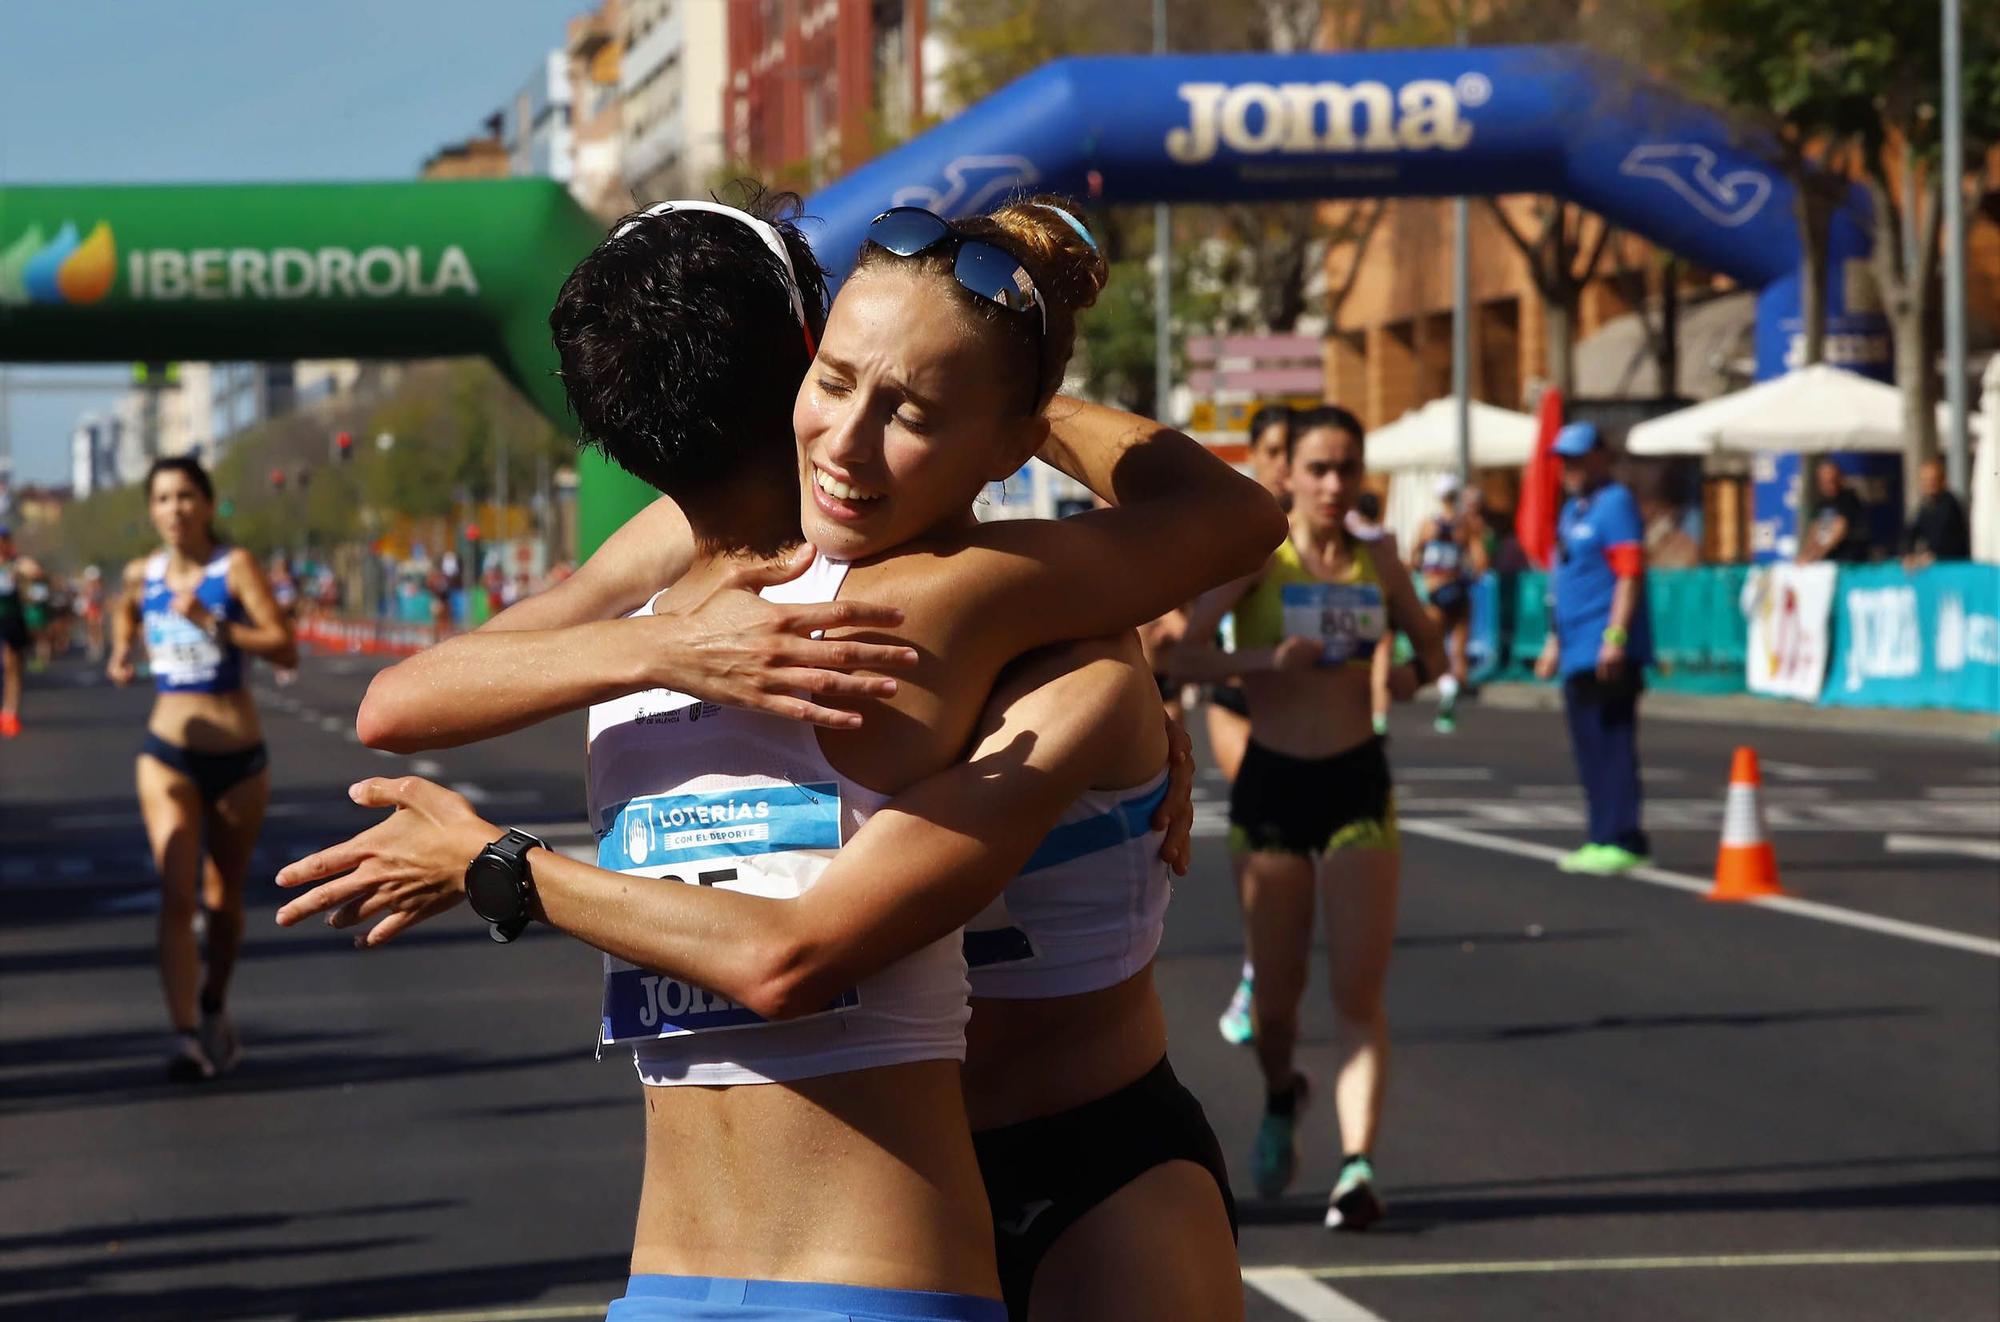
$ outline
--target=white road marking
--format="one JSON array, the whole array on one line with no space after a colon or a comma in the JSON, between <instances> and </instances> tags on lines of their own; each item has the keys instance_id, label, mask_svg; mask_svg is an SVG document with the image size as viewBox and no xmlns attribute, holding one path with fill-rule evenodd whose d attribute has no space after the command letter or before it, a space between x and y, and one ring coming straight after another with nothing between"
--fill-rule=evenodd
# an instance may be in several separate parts
<instances>
[{"instance_id":1,"label":"white road marking","mask_svg":"<svg viewBox=\"0 0 2000 1322\"><path fill-rule=\"evenodd\" d=\"M1384 1264L1306 1268L1305 1273L1317 1279L1375 1279L1615 1271L1949 1264L2000 1262L2000 1249L1973 1248L1965 1249L1907 1250L1750 1254Z\"/></svg>"},{"instance_id":2,"label":"white road marking","mask_svg":"<svg viewBox=\"0 0 2000 1322\"><path fill-rule=\"evenodd\" d=\"M1935 786L1927 788L1924 792L1926 798L1941 800L1968 801L1986 804L2000 811L2000 790L1990 786Z\"/></svg>"},{"instance_id":3,"label":"white road marking","mask_svg":"<svg viewBox=\"0 0 2000 1322\"><path fill-rule=\"evenodd\" d=\"M1490 767L1478 766L1414 766L1400 768L1396 774L1398 779L1408 783L1431 782L1483 782L1493 780L1494 773Z\"/></svg>"},{"instance_id":4,"label":"white road marking","mask_svg":"<svg viewBox=\"0 0 2000 1322\"><path fill-rule=\"evenodd\" d=\"M428 779L435 779L444 775L444 769L440 763L434 760L426 758L418 758L411 765L411 774Z\"/></svg>"},{"instance_id":5,"label":"white road marking","mask_svg":"<svg viewBox=\"0 0 2000 1322\"><path fill-rule=\"evenodd\" d=\"M318 723L321 730L327 733L338 733L347 727L347 723L339 718L331 716L327 716L319 719Z\"/></svg>"},{"instance_id":6,"label":"white road marking","mask_svg":"<svg viewBox=\"0 0 2000 1322\"><path fill-rule=\"evenodd\" d=\"M1790 787L1763 795L1767 824L1774 834L1877 833L1914 830L1964 834L1991 830L1993 814L1990 806L1963 801L1912 799L1900 800L1831 798L1815 787ZM1584 805L1579 790L1562 797L1542 798L1540 787L1520 787L1535 790L1536 798L1448 798L1433 796L1399 796L1399 807L1404 813L1437 816L1471 828L1502 831L1572 830L1584 825ZM1724 812L1721 793L1712 798L1648 798L1645 804L1646 827L1654 833L1680 831L1719 833Z\"/></svg>"},{"instance_id":7,"label":"white road marking","mask_svg":"<svg viewBox=\"0 0 2000 1322\"><path fill-rule=\"evenodd\" d=\"M1761 769L1776 779L1792 781L1847 782L1873 782L1876 778L1876 772L1870 768L1848 767L1820 767L1765 758L1760 760Z\"/></svg>"},{"instance_id":8,"label":"white road marking","mask_svg":"<svg viewBox=\"0 0 2000 1322\"><path fill-rule=\"evenodd\" d=\"M1957 854L1989 861L2000 861L2000 840L1972 838L1939 837L1903 834L1888 834L1884 841L1885 850L1890 853L1917 854Z\"/></svg>"},{"instance_id":9,"label":"white road marking","mask_svg":"<svg viewBox=\"0 0 2000 1322\"><path fill-rule=\"evenodd\" d=\"M1245 1268L1242 1273L1243 1283L1280 1305L1296 1316L1311 1322L1384 1322L1381 1316L1367 1309L1316 1279L1316 1274L1295 1266Z\"/></svg>"},{"instance_id":10,"label":"white road marking","mask_svg":"<svg viewBox=\"0 0 2000 1322\"><path fill-rule=\"evenodd\" d=\"M1788 896L1780 896L1745 902L1754 906L1891 936L2000 959L2000 942L1964 933L1887 918ZM1408 833L1550 862L1560 859L1568 851L1558 848L1489 834L1433 821L1403 820L1400 828ZM1706 894L1713 885L1708 880L1653 867L1640 867L1620 875L1630 879L1695 894Z\"/></svg>"}]
</instances>

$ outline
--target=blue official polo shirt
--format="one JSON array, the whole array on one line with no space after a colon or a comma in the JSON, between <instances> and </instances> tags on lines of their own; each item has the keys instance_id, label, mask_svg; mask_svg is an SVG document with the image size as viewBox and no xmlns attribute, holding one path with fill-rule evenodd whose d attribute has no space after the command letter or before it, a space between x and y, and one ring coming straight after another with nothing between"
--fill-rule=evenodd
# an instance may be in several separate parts
<instances>
[{"instance_id":1,"label":"blue official polo shirt","mask_svg":"<svg viewBox=\"0 0 2000 1322\"><path fill-rule=\"evenodd\" d=\"M1622 484L1608 483L1587 495L1568 498L1559 516L1557 553L1550 580L1554 622L1559 648L1559 672L1563 678L1595 668L1604 630L1608 627L1617 578L1607 557L1612 546L1644 543L1643 526L1634 497ZM1655 660L1649 612L1642 578L1639 598L1629 627L1626 653L1628 664L1644 667Z\"/></svg>"}]
</instances>

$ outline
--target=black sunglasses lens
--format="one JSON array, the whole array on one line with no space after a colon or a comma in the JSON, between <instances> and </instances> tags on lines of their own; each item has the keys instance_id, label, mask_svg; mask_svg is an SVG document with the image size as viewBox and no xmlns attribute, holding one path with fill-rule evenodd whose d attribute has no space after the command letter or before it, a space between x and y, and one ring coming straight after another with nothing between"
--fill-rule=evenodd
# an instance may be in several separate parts
<instances>
[{"instance_id":1,"label":"black sunglasses lens","mask_svg":"<svg viewBox=\"0 0 2000 1322\"><path fill-rule=\"evenodd\" d=\"M954 266L955 275L961 285L987 299L1015 311L1028 311L1037 305L1037 293L1025 270L1015 258L996 246L977 240L968 240L961 244Z\"/></svg>"},{"instance_id":2,"label":"black sunglasses lens","mask_svg":"<svg viewBox=\"0 0 2000 1322\"><path fill-rule=\"evenodd\" d=\"M871 224L867 233L867 240L898 256L914 256L931 248L951 232L947 223L935 214L918 208L895 208L878 216Z\"/></svg>"}]
</instances>

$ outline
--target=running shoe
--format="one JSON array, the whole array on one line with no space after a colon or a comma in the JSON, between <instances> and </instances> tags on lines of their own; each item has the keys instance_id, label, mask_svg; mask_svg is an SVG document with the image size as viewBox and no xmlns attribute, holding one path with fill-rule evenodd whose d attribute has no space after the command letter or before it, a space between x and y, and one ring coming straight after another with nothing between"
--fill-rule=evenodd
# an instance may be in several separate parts
<instances>
[{"instance_id":1,"label":"running shoe","mask_svg":"<svg viewBox=\"0 0 2000 1322\"><path fill-rule=\"evenodd\" d=\"M1443 734L1450 734L1456 731L1455 717L1441 708L1433 722L1433 727L1436 732Z\"/></svg>"},{"instance_id":2,"label":"running shoe","mask_svg":"<svg viewBox=\"0 0 2000 1322\"><path fill-rule=\"evenodd\" d=\"M1559 870L1566 873L1588 873L1597 871L1595 864L1597 854L1604 846L1592 843L1583 846L1561 857L1557 862Z\"/></svg>"},{"instance_id":3,"label":"running shoe","mask_svg":"<svg viewBox=\"0 0 2000 1322\"><path fill-rule=\"evenodd\" d=\"M1254 1040L1254 1021L1252 1016L1253 984L1251 979L1243 978L1239 982L1225 1010L1218 1020L1218 1031L1225 1042L1237 1046L1247 1045Z\"/></svg>"},{"instance_id":4,"label":"running shoe","mask_svg":"<svg viewBox=\"0 0 2000 1322\"><path fill-rule=\"evenodd\" d=\"M213 1073L218 1076L230 1073L240 1061L241 1053L240 1041L226 1008L213 1014L203 1013L201 1023L200 1038L203 1049L211 1062Z\"/></svg>"},{"instance_id":5,"label":"running shoe","mask_svg":"<svg viewBox=\"0 0 2000 1322\"><path fill-rule=\"evenodd\" d=\"M1651 863L1650 858L1616 845L1600 844L1586 847L1587 857L1583 858L1572 870L1592 875L1617 875Z\"/></svg>"},{"instance_id":6,"label":"running shoe","mask_svg":"<svg viewBox=\"0 0 2000 1322\"><path fill-rule=\"evenodd\" d=\"M1308 1105L1310 1085L1306 1075L1295 1074L1293 1107L1290 1115L1280 1115L1267 1110L1260 1120L1253 1151L1253 1182L1258 1195L1275 1199L1287 1190L1295 1177L1300 1151L1297 1121Z\"/></svg>"},{"instance_id":7,"label":"running shoe","mask_svg":"<svg viewBox=\"0 0 2000 1322\"><path fill-rule=\"evenodd\" d=\"M1372 717L1372 727L1376 736L1383 736L1388 733L1389 725L1389 717L1384 713L1375 713Z\"/></svg>"},{"instance_id":8,"label":"running shoe","mask_svg":"<svg viewBox=\"0 0 2000 1322\"><path fill-rule=\"evenodd\" d=\"M200 1035L192 1031L175 1033L174 1045L167 1064L167 1078L176 1083L197 1083L212 1079L217 1071L204 1047Z\"/></svg>"},{"instance_id":9,"label":"running shoe","mask_svg":"<svg viewBox=\"0 0 2000 1322\"><path fill-rule=\"evenodd\" d=\"M21 733L21 725L18 715L13 713L0 713L0 738L15 738Z\"/></svg>"},{"instance_id":10,"label":"running shoe","mask_svg":"<svg viewBox=\"0 0 2000 1322\"><path fill-rule=\"evenodd\" d=\"M1358 1155L1346 1159L1330 1197L1324 1223L1328 1230L1362 1231L1381 1219L1385 1212L1385 1206L1373 1187L1375 1177L1371 1162L1366 1156Z\"/></svg>"}]
</instances>

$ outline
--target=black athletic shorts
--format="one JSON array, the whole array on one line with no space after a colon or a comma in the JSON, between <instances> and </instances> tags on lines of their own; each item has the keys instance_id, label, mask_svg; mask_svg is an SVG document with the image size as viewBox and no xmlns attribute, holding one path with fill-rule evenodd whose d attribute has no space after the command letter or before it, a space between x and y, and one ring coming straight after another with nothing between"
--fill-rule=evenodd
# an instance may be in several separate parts
<instances>
[{"instance_id":1,"label":"black athletic shorts","mask_svg":"<svg viewBox=\"0 0 2000 1322\"><path fill-rule=\"evenodd\" d=\"M141 755L150 757L193 781L203 804L213 804L236 785L268 767L267 747L261 742L249 748L223 753L200 753L178 746L148 731L142 744Z\"/></svg>"},{"instance_id":2,"label":"black athletic shorts","mask_svg":"<svg viewBox=\"0 0 2000 1322\"><path fill-rule=\"evenodd\" d=\"M1103 1201L1154 1167L1173 1160L1191 1160L1211 1173L1221 1195L1234 1235L1239 1225L1222 1151L1198 1100L1177 1079L1165 1056L1143 1076L1113 1093L1064 1112L972 1135L993 1216L1000 1279L1010 1319L1026 1319L1034 1275L1043 1257L1067 1228Z\"/></svg>"},{"instance_id":3,"label":"black athletic shorts","mask_svg":"<svg viewBox=\"0 0 2000 1322\"><path fill-rule=\"evenodd\" d=\"M0 606L0 647L5 647L24 654L31 644L22 610Z\"/></svg>"},{"instance_id":4,"label":"black athletic shorts","mask_svg":"<svg viewBox=\"0 0 2000 1322\"><path fill-rule=\"evenodd\" d=\"M1399 849L1393 788L1383 737L1378 737L1326 758L1299 758L1271 750L1251 739L1230 794L1230 847L1235 853L1270 852L1316 856L1339 848Z\"/></svg>"}]
</instances>

